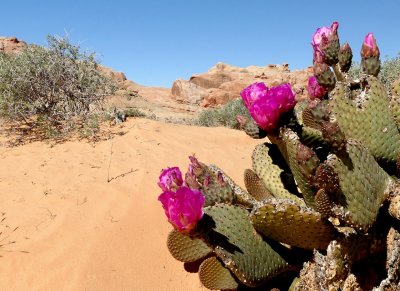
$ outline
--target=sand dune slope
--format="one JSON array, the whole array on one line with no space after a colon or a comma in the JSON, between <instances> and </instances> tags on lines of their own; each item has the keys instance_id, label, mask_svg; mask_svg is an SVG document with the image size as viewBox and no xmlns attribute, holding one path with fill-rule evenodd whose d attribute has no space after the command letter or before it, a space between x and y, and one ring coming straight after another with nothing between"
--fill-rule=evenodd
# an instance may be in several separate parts
<instances>
[{"instance_id":1,"label":"sand dune slope","mask_svg":"<svg viewBox=\"0 0 400 291\"><path fill-rule=\"evenodd\" d=\"M159 123L154 121L135 119L124 124L125 135L93 145L83 142L69 142L53 146L43 143L34 143L14 148L0 147L0 290L202 290L196 274L184 272L183 264L174 260L168 252L164 242L171 227L167 222L160 204L157 200L160 191L156 184L161 168L176 165L186 171L188 163L188 155L195 153L200 160L206 163L214 163L222 167L230 176L243 185L242 176L243 170L251 165L250 157L252 149L258 141L254 141L241 132L222 128L201 128Z\"/></svg>"}]
</instances>

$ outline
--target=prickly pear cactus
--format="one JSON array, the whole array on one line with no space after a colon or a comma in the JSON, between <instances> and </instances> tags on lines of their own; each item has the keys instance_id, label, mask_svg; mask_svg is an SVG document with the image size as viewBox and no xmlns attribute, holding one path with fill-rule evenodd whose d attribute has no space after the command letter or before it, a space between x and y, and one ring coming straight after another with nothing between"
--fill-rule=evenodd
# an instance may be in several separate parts
<instances>
[{"instance_id":1,"label":"prickly pear cactus","mask_svg":"<svg viewBox=\"0 0 400 291\"><path fill-rule=\"evenodd\" d=\"M216 165L204 165L193 156L184 180L174 167L161 173L159 184L164 191L159 197L169 221L174 227L167 240L168 249L174 258L185 263L197 262L200 281L207 288L214 290L234 290L242 287L281 290L400 290L400 132L400 81L393 83L393 92L387 93L377 77L380 68L379 51L374 37L371 33L366 36L361 51L363 73L354 81L348 74L353 53L347 42L341 48L337 32L339 24L335 22L329 27L318 28L312 39L314 54L314 74L309 81L309 99L296 102L289 83L269 88L264 83L255 83L244 89L241 94L244 103L253 119L238 117L238 121L249 136L259 139L266 137L254 150L252 157L252 169L244 169L244 190Z\"/></svg>"}]
</instances>

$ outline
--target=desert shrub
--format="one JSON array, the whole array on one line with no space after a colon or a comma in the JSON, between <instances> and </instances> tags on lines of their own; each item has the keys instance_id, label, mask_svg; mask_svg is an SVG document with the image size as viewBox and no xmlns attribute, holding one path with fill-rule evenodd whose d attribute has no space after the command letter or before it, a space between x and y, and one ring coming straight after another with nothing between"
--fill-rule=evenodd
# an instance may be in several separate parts
<instances>
[{"instance_id":1,"label":"desert shrub","mask_svg":"<svg viewBox=\"0 0 400 291\"><path fill-rule=\"evenodd\" d=\"M380 80L384 85L387 91L389 91L394 81L398 79L400 76L400 52L396 57L390 58L386 58L383 64L378 77L379 77Z\"/></svg>"},{"instance_id":2,"label":"desert shrub","mask_svg":"<svg viewBox=\"0 0 400 291\"><path fill-rule=\"evenodd\" d=\"M79 46L71 44L67 37L62 38L48 35L46 47L31 45L19 53L15 54L0 53L0 116L7 120L23 123L32 129L37 129L47 137L46 132L52 132L51 137L55 133L63 135L74 130L76 126L84 124L88 119L92 122L101 107L106 96L114 92L116 87L113 81L100 73L97 60L94 53L82 52Z\"/></svg>"},{"instance_id":3,"label":"desert shrub","mask_svg":"<svg viewBox=\"0 0 400 291\"><path fill-rule=\"evenodd\" d=\"M356 62L353 62L348 72L349 76L353 79L358 79L360 75L361 71L361 67L360 63Z\"/></svg>"},{"instance_id":4,"label":"desert shrub","mask_svg":"<svg viewBox=\"0 0 400 291\"><path fill-rule=\"evenodd\" d=\"M125 108L123 111L126 117L146 117L147 115L139 109L134 107L127 107L129 108Z\"/></svg>"},{"instance_id":5,"label":"desert shrub","mask_svg":"<svg viewBox=\"0 0 400 291\"><path fill-rule=\"evenodd\" d=\"M240 126L236 119L236 115L242 115L250 118L248 111L244 105L241 97L231 101L219 108L207 109L200 113L199 117L194 121L195 125L210 127L224 126L229 128L238 129L240 128Z\"/></svg>"}]
</instances>

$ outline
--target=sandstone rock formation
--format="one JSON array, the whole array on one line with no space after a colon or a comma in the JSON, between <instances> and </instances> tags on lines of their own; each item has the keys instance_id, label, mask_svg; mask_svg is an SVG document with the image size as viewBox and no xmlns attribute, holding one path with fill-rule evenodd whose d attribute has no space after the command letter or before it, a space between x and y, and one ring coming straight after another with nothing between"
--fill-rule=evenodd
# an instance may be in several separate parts
<instances>
[{"instance_id":1,"label":"sandstone rock formation","mask_svg":"<svg viewBox=\"0 0 400 291\"><path fill-rule=\"evenodd\" d=\"M200 105L203 107L212 107L224 104L227 102L240 96L240 92L246 87L252 83L257 82L265 82L267 86L274 86L287 82L291 83L299 99L306 97L306 91L308 79L312 74L312 69L308 68L304 70L300 70L290 71L288 64L278 65L269 65L264 67L252 66L245 68L237 67L222 63L218 63L205 73L194 75L187 81L179 79L174 82L171 91L171 96L176 100L187 104L196 105Z\"/></svg>"},{"instance_id":2,"label":"sandstone rock formation","mask_svg":"<svg viewBox=\"0 0 400 291\"><path fill-rule=\"evenodd\" d=\"M26 47L27 47L27 43L23 41L18 40L16 37L0 37L0 52L8 52L6 53L13 52L17 52L21 50Z\"/></svg>"}]
</instances>

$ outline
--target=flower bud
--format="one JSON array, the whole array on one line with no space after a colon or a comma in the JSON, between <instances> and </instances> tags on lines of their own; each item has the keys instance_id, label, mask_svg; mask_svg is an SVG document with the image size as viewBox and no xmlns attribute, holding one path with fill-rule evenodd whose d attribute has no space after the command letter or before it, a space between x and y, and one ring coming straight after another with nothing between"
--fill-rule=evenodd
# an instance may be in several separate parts
<instances>
[{"instance_id":1,"label":"flower bud","mask_svg":"<svg viewBox=\"0 0 400 291\"><path fill-rule=\"evenodd\" d=\"M362 45L361 53L361 57L364 58L374 57L378 57L380 56L380 52L376 42L376 40L373 35L373 33L368 33L366 36Z\"/></svg>"},{"instance_id":2,"label":"flower bud","mask_svg":"<svg viewBox=\"0 0 400 291\"><path fill-rule=\"evenodd\" d=\"M376 41L372 33L369 33L365 38L363 44L362 43L361 56L362 60L361 63L362 68L365 73L371 75L376 76L379 74L380 68L380 58L379 60L380 54L379 49L376 43Z\"/></svg>"},{"instance_id":3,"label":"flower bud","mask_svg":"<svg viewBox=\"0 0 400 291\"><path fill-rule=\"evenodd\" d=\"M342 72L348 72L351 66L353 54L352 55L352 51L348 43L347 42L341 46L339 53L339 62L340 68Z\"/></svg>"}]
</instances>

